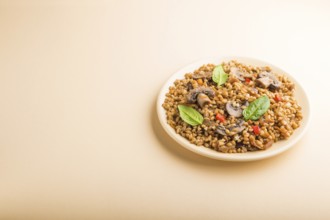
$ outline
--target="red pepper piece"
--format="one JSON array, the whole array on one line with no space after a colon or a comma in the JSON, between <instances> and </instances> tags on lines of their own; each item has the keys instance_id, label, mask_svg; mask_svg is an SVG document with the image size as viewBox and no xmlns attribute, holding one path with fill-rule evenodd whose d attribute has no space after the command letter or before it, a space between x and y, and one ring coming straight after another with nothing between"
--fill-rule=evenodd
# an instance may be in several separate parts
<instances>
[{"instance_id":1,"label":"red pepper piece","mask_svg":"<svg viewBox=\"0 0 330 220\"><path fill-rule=\"evenodd\" d=\"M276 94L274 98L274 99L276 102L280 102L282 99L280 95Z\"/></svg>"},{"instance_id":2,"label":"red pepper piece","mask_svg":"<svg viewBox=\"0 0 330 220\"><path fill-rule=\"evenodd\" d=\"M253 131L255 135L259 135L260 133L260 127L257 125L253 126L252 127Z\"/></svg>"},{"instance_id":3,"label":"red pepper piece","mask_svg":"<svg viewBox=\"0 0 330 220\"><path fill-rule=\"evenodd\" d=\"M216 113L216 120L218 120L223 123L224 122L226 121L225 117L222 115L218 113L217 115Z\"/></svg>"}]
</instances>

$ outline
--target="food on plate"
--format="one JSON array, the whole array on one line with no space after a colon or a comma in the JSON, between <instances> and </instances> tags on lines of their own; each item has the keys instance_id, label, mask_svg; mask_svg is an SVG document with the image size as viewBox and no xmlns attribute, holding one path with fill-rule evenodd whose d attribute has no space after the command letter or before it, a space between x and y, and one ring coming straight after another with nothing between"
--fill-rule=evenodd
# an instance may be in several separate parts
<instances>
[{"instance_id":1,"label":"food on plate","mask_svg":"<svg viewBox=\"0 0 330 220\"><path fill-rule=\"evenodd\" d=\"M162 105L166 112L167 122L176 132L193 144L206 147L224 153L241 153L268 149L275 143L289 138L300 125L303 117L301 109L294 96L295 85L285 75L275 72L268 66L251 66L232 60L219 65L205 64L193 72L185 74L184 79L177 79L167 92L165 100Z\"/></svg>"}]
</instances>

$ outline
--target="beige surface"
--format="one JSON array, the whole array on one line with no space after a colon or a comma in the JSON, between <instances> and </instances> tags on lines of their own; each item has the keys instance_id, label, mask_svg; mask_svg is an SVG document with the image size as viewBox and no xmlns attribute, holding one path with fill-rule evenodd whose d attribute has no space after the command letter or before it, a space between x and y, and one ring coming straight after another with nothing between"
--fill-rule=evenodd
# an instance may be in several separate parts
<instances>
[{"instance_id":1,"label":"beige surface","mask_svg":"<svg viewBox=\"0 0 330 220\"><path fill-rule=\"evenodd\" d=\"M330 5L328 1L180 1L56 1L0 1L0 98L1 104L0 129L0 219L253 219L330 219L330 184L329 97ZM231 163L212 160L191 153L174 143L162 130L156 118L155 107L156 96L164 81L176 70L189 63L204 57L225 55L251 56L268 61L285 69L304 85L310 97L313 111L311 125L306 135L293 149L272 159L249 163Z\"/></svg>"}]
</instances>

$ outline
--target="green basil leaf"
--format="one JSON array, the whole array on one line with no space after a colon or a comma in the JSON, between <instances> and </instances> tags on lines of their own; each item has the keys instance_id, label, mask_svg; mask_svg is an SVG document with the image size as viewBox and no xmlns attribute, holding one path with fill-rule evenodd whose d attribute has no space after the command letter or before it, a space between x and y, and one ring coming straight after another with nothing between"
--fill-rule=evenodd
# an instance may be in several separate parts
<instances>
[{"instance_id":1,"label":"green basil leaf","mask_svg":"<svg viewBox=\"0 0 330 220\"><path fill-rule=\"evenodd\" d=\"M255 100L251 103L248 106L248 107L243 110L243 115L245 120L249 120L249 119L253 120L257 120L267 111L270 106L270 101L268 97L269 96L264 95Z\"/></svg>"},{"instance_id":2,"label":"green basil leaf","mask_svg":"<svg viewBox=\"0 0 330 220\"><path fill-rule=\"evenodd\" d=\"M226 74L222 66L223 65L219 65L214 68L212 76L212 80L219 86L223 85L227 80L228 78L228 74Z\"/></svg>"},{"instance_id":3,"label":"green basil leaf","mask_svg":"<svg viewBox=\"0 0 330 220\"><path fill-rule=\"evenodd\" d=\"M193 126L199 125L203 123L203 117L198 111L191 107L183 105L178 105L178 107L181 119L187 123Z\"/></svg>"}]
</instances>

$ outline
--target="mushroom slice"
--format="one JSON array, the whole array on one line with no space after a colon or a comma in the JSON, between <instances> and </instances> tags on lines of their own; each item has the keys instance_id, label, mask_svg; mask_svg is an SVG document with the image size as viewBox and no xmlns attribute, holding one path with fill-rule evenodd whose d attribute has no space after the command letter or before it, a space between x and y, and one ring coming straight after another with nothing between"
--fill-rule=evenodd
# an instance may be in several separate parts
<instances>
[{"instance_id":1,"label":"mushroom slice","mask_svg":"<svg viewBox=\"0 0 330 220\"><path fill-rule=\"evenodd\" d=\"M219 134L224 136L228 134L226 134L226 129L223 125L220 125L216 128L215 132Z\"/></svg>"},{"instance_id":2,"label":"mushroom slice","mask_svg":"<svg viewBox=\"0 0 330 220\"><path fill-rule=\"evenodd\" d=\"M200 107L204 107L204 105L210 102L210 99L208 99L205 97L212 98L213 98L215 94L215 92L210 88L203 87L199 87L190 91L187 96L187 102L190 103L196 103L198 100L198 103ZM206 96L200 96L200 94L204 94Z\"/></svg>"},{"instance_id":3,"label":"mushroom slice","mask_svg":"<svg viewBox=\"0 0 330 220\"><path fill-rule=\"evenodd\" d=\"M274 141L272 140L268 141L264 146L264 149L268 149L269 148L273 145Z\"/></svg>"},{"instance_id":4,"label":"mushroom slice","mask_svg":"<svg viewBox=\"0 0 330 220\"><path fill-rule=\"evenodd\" d=\"M243 111L240 105L240 104L232 102L227 102L226 107L226 109L229 115L233 116L237 118L242 116L242 111Z\"/></svg>"},{"instance_id":5,"label":"mushroom slice","mask_svg":"<svg viewBox=\"0 0 330 220\"><path fill-rule=\"evenodd\" d=\"M268 77L264 77L256 79L256 83L261 87L264 88L268 88L271 84L273 81L273 80Z\"/></svg>"},{"instance_id":6,"label":"mushroom slice","mask_svg":"<svg viewBox=\"0 0 330 220\"><path fill-rule=\"evenodd\" d=\"M209 97L203 93L200 93L197 97L197 102L199 106L203 108L205 105L210 104L211 101Z\"/></svg>"},{"instance_id":7,"label":"mushroom slice","mask_svg":"<svg viewBox=\"0 0 330 220\"><path fill-rule=\"evenodd\" d=\"M232 74L241 81L245 81L245 79L244 75L239 69L235 67L231 67L230 70L230 74Z\"/></svg>"},{"instance_id":8,"label":"mushroom slice","mask_svg":"<svg viewBox=\"0 0 330 220\"><path fill-rule=\"evenodd\" d=\"M200 71L202 72L194 73L192 76L193 79L198 79L202 78L200 79L206 79L204 78L208 79L212 77L212 72L208 71L209 72Z\"/></svg>"},{"instance_id":9,"label":"mushroom slice","mask_svg":"<svg viewBox=\"0 0 330 220\"><path fill-rule=\"evenodd\" d=\"M234 132L234 133L233 135L241 132L245 129L244 122L243 120L239 120L238 123L227 128L232 132Z\"/></svg>"},{"instance_id":10,"label":"mushroom slice","mask_svg":"<svg viewBox=\"0 0 330 220\"><path fill-rule=\"evenodd\" d=\"M269 90L274 91L280 88L281 84L278 80L277 81L273 81L273 82L271 85L270 83Z\"/></svg>"},{"instance_id":11,"label":"mushroom slice","mask_svg":"<svg viewBox=\"0 0 330 220\"><path fill-rule=\"evenodd\" d=\"M260 78L264 77L268 77L274 79L272 78L276 78L271 72L263 71L259 73L258 76Z\"/></svg>"},{"instance_id":12,"label":"mushroom slice","mask_svg":"<svg viewBox=\"0 0 330 220\"><path fill-rule=\"evenodd\" d=\"M213 126L217 124L215 122L210 120L211 119L206 118L203 120L203 124L207 126Z\"/></svg>"},{"instance_id":13,"label":"mushroom slice","mask_svg":"<svg viewBox=\"0 0 330 220\"><path fill-rule=\"evenodd\" d=\"M241 132L245 129L244 122L243 120L239 120L236 124L225 127L222 125L220 125L216 128L215 132L219 134L224 135L224 136L227 135L226 130L227 128L230 132L230 136L235 135Z\"/></svg>"},{"instance_id":14,"label":"mushroom slice","mask_svg":"<svg viewBox=\"0 0 330 220\"><path fill-rule=\"evenodd\" d=\"M277 79L275 75L270 72L264 71L260 73L259 73L258 77L259 77L256 81L259 85L260 86L264 88L268 88L272 91L279 89L281 85L281 82Z\"/></svg>"}]
</instances>

